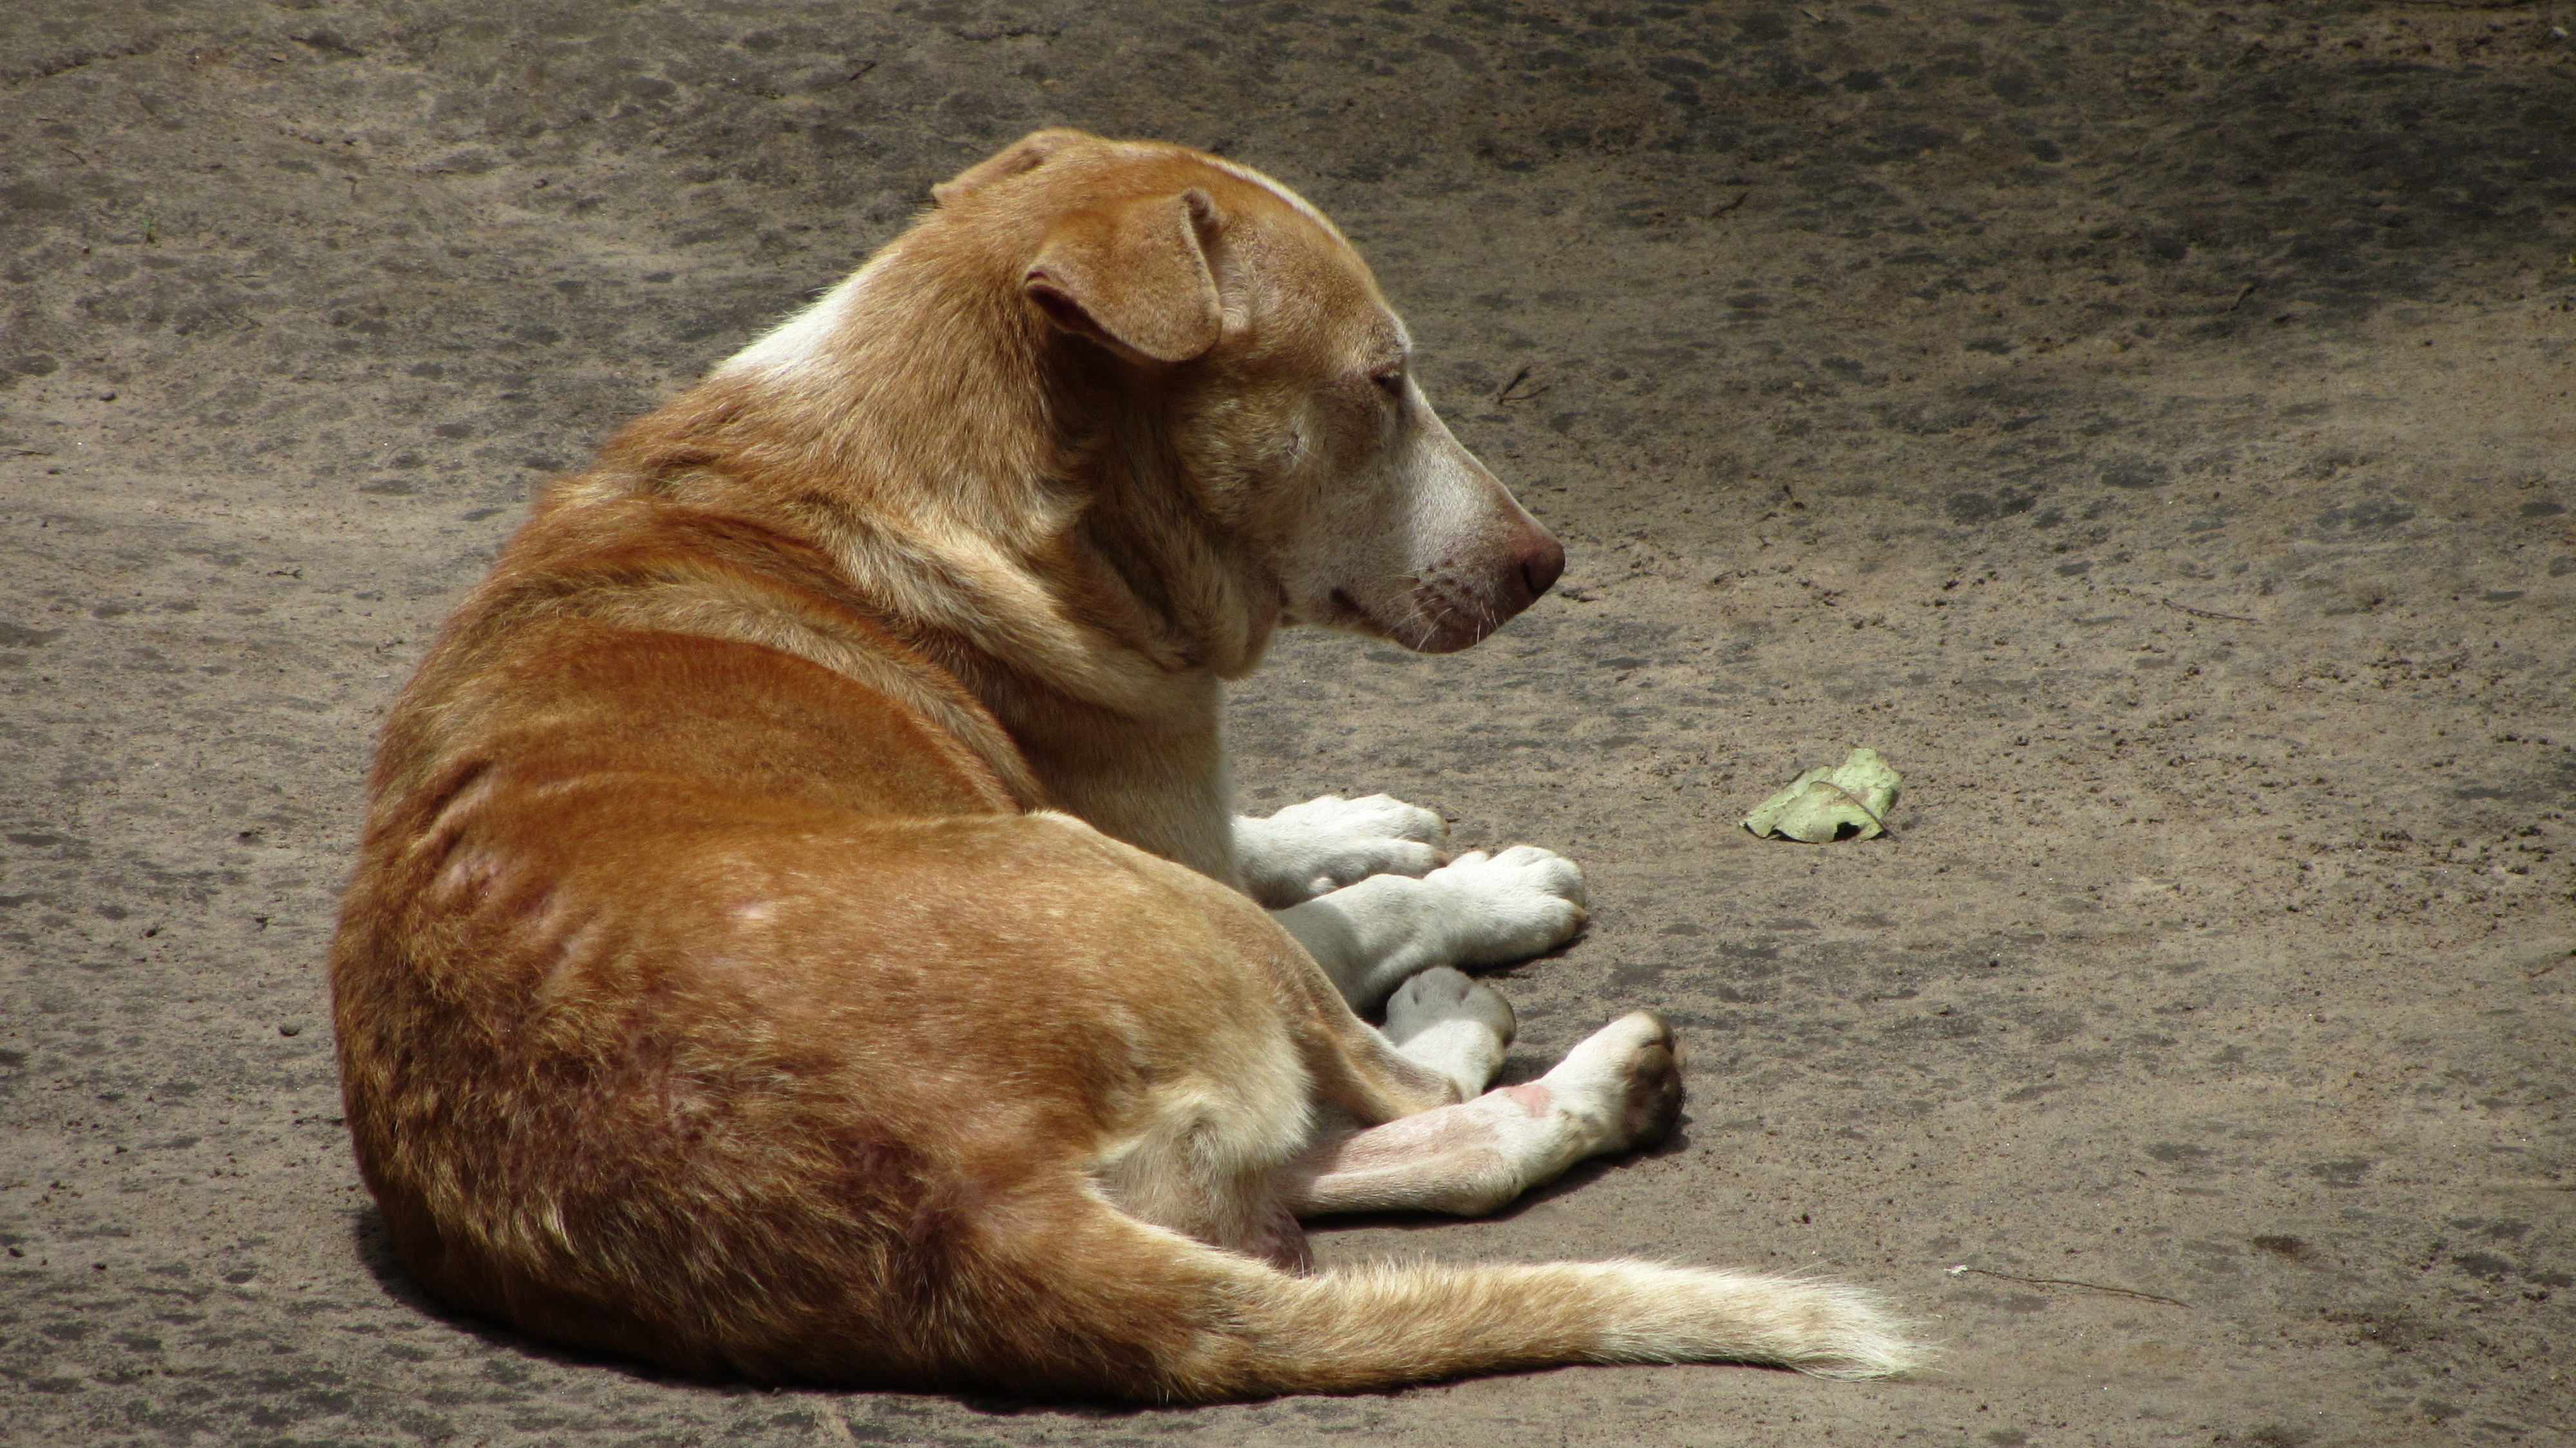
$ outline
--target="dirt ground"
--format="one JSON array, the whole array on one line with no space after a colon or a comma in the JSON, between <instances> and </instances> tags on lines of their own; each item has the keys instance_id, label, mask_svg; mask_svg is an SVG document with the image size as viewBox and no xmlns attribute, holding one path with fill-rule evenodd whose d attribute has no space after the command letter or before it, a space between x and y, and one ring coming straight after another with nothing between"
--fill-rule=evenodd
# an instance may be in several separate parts
<instances>
[{"instance_id":1,"label":"dirt ground","mask_svg":"<svg viewBox=\"0 0 2576 1448\"><path fill-rule=\"evenodd\" d=\"M1949 4L1071 3L100 1L12 7L0 53L0 1438L12 1444L1771 1443L2377 1445L2576 1441L2576 1020L2576 448L2576 6L2020 0ZM1434 400L1570 546L1566 585L1483 648L1433 661L1338 636L1292 638L1234 704L1250 802L1384 789L1446 812L1464 840L1543 842L1588 868L1595 920L1571 948L1508 973L1525 1076L1611 1013L1647 1005L1681 1027L1695 1075L1685 1136L1657 1155L1592 1167L1490 1223L1363 1222L1319 1237L1325 1258L1615 1256L1817 1268L1877 1286L1923 1318L1948 1355L1911 1381L1852 1386L1731 1367L1572 1369L1375 1396L1170 1412L698 1386L559 1355L430 1309L391 1267L344 1142L321 973L376 720L429 634L514 525L532 488L891 235L936 181L1033 126L1063 122L1214 147L1272 171L1339 216L1411 319ZM1753 841L1735 820L1792 774L1864 743L1906 773L1893 839L1819 847Z\"/></svg>"}]
</instances>

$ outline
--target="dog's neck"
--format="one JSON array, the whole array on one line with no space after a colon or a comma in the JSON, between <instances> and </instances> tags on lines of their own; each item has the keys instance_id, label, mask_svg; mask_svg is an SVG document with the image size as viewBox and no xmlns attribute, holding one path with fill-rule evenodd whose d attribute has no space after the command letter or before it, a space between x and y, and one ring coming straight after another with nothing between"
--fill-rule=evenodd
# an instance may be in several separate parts
<instances>
[{"instance_id":1,"label":"dog's neck","mask_svg":"<svg viewBox=\"0 0 2576 1448\"><path fill-rule=\"evenodd\" d=\"M1211 520L1199 515L1145 404L1105 354L1053 331L1019 295L1016 276L979 277L929 263L903 240L685 395L614 440L587 485L752 516L824 547L891 630L954 673L1000 719L1055 804L1132 843L1233 883L1230 783L1221 738L1222 680L1250 671L1265 648L1279 609Z\"/></svg>"}]
</instances>

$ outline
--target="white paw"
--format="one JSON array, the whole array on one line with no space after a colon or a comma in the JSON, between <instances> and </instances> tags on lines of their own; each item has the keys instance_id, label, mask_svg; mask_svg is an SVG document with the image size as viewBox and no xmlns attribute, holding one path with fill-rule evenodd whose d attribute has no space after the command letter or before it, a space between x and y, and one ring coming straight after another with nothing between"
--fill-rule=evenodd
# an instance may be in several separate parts
<instances>
[{"instance_id":1,"label":"white paw","mask_svg":"<svg viewBox=\"0 0 2576 1448\"><path fill-rule=\"evenodd\" d=\"M1443 897L1451 947L1446 957L1460 965L1492 965L1523 959L1563 943L1579 929L1585 918L1582 873L1571 860L1535 846L1517 845L1491 856L1481 851L1471 852L1426 876L1424 883Z\"/></svg>"},{"instance_id":2,"label":"white paw","mask_svg":"<svg viewBox=\"0 0 2576 1448\"><path fill-rule=\"evenodd\" d=\"M1375 875L1423 876L1440 864L1448 827L1437 814L1380 794L1356 800L1327 796L1283 809L1267 819L1240 818L1236 823L1236 848L1249 892L1274 908L1319 896Z\"/></svg>"},{"instance_id":3,"label":"white paw","mask_svg":"<svg viewBox=\"0 0 2576 1448\"><path fill-rule=\"evenodd\" d=\"M1390 1042L1400 1046L1436 1026L1453 1021L1475 1022L1488 1028L1501 1043L1508 1044L1516 1034L1516 1014L1501 993L1453 968L1442 966L1423 971L1400 985L1387 1000L1385 1034Z\"/></svg>"},{"instance_id":4,"label":"white paw","mask_svg":"<svg viewBox=\"0 0 2576 1448\"><path fill-rule=\"evenodd\" d=\"M1517 1026L1514 1012L1500 993L1450 967L1431 967L1405 981L1388 999L1384 1033L1400 1054L1454 1081L1461 1101L1472 1100L1484 1090L1499 1069Z\"/></svg>"},{"instance_id":5,"label":"white paw","mask_svg":"<svg viewBox=\"0 0 2576 1448\"><path fill-rule=\"evenodd\" d=\"M1678 1121L1683 1094L1677 1044L1665 1022L1650 1013L1636 1012L1611 1023L1579 1044L1540 1080L1556 1107L1582 1120L1591 1139L1590 1152L1611 1152L1660 1142Z\"/></svg>"}]
</instances>

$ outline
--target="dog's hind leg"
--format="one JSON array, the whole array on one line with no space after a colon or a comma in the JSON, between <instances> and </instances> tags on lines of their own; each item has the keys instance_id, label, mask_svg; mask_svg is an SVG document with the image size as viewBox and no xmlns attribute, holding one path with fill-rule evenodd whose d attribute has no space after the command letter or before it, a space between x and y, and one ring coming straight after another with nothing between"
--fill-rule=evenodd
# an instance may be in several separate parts
<instances>
[{"instance_id":1,"label":"dog's hind leg","mask_svg":"<svg viewBox=\"0 0 2576 1448\"><path fill-rule=\"evenodd\" d=\"M1493 966L1537 955L1571 938L1584 921L1582 875L1575 863L1544 849L1521 844L1496 854L1470 853L1420 879L1382 874L1272 914L1321 966L1354 1009L1369 1010L1402 982L1434 966Z\"/></svg>"},{"instance_id":2,"label":"dog's hind leg","mask_svg":"<svg viewBox=\"0 0 2576 1448\"><path fill-rule=\"evenodd\" d=\"M1516 1031L1516 1016L1502 994L1452 968L1436 967L1408 979L1388 998L1384 1034L1399 1055L1440 1073L1456 1084L1461 1102L1475 1098L1491 1082Z\"/></svg>"},{"instance_id":3,"label":"dog's hind leg","mask_svg":"<svg viewBox=\"0 0 2576 1448\"><path fill-rule=\"evenodd\" d=\"M1583 1042L1541 1079L1325 1141L1282 1172L1281 1195L1300 1217L1359 1211L1411 1210L1476 1216L1491 1212L1585 1158L1651 1144L1668 1134L1679 1115L1682 1089L1672 1034L1656 1016L1638 1012L1614 1022Z\"/></svg>"}]
</instances>

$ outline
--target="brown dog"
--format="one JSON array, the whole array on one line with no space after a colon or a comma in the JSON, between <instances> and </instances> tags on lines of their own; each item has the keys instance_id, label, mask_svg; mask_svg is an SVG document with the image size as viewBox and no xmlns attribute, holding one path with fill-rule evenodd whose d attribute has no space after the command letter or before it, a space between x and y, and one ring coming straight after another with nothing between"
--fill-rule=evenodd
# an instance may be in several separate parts
<instances>
[{"instance_id":1,"label":"brown dog","mask_svg":"<svg viewBox=\"0 0 2576 1448\"><path fill-rule=\"evenodd\" d=\"M592 469L555 486L442 636L386 723L365 847L332 959L340 1056L357 1156L404 1261L439 1298L545 1338L708 1374L1170 1400L1340 1390L1561 1361L1745 1359L1846 1376L1899 1370L1912 1350L1865 1297L1826 1283L1625 1263L1307 1273L1299 1216L1353 1210L1490 1211L1580 1159L1663 1135L1681 1092L1669 1035L1651 1015L1613 1022L1539 1081L1486 1094L1512 1025L1500 996L1449 968L1535 953L1580 923L1580 873L1528 846L1436 868L1437 818L1381 797L1234 820L1218 722L1221 681L1252 669L1277 624L1315 622L1438 652L1475 643L1553 583L1562 550L1443 428L1406 374L1407 334L1338 230L1274 181L1195 151L1039 132L936 190L938 206L822 301L614 440ZM1383 1035L1352 1013L1393 993Z\"/></svg>"}]
</instances>

